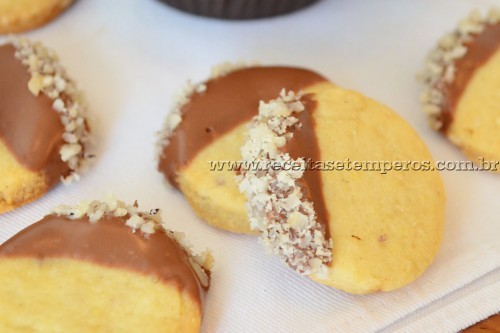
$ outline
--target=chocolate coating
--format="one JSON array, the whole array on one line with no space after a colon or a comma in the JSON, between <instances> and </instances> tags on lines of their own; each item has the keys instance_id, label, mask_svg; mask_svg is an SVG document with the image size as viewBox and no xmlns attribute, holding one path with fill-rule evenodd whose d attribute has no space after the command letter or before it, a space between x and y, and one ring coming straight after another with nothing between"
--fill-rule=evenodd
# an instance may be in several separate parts
<instances>
[{"instance_id":1,"label":"chocolate coating","mask_svg":"<svg viewBox=\"0 0 500 333\"><path fill-rule=\"evenodd\" d=\"M258 112L259 100L267 101L271 99L275 99L283 88L297 92L319 82L327 80L321 76L311 71L297 68L279 67L254 67L234 71L224 76L206 82L206 91L202 93L196 93L191 96L189 102L181 109L183 120L175 130L168 145L164 149L159 164L159 169L173 186L178 187L177 180L177 173L183 168L204 148L209 145L215 140L243 123L251 120Z\"/></svg>"},{"instance_id":2,"label":"chocolate coating","mask_svg":"<svg viewBox=\"0 0 500 333\"><path fill-rule=\"evenodd\" d=\"M0 138L20 163L28 169L35 172L42 172L46 178L47 186L51 187L60 181L60 176L69 173L69 167L61 159L59 151L63 143L62 135L65 131L58 114L52 107L53 100L41 93L36 97L28 90L28 83L31 78L27 68L15 56L15 47L9 44L0 47Z\"/></svg>"},{"instance_id":3,"label":"chocolate coating","mask_svg":"<svg viewBox=\"0 0 500 333\"><path fill-rule=\"evenodd\" d=\"M454 113L459 102L469 82L472 78L476 70L485 64L490 58L494 54L499 50L500 44L500 24L494 25L487 25L485 29L482 33L472 36L472 40L464 44L467 49L467 53L461 58L456 60L454 64L456 69L455 72L455 79L450 84L444 83L442 89L445 99L442 109L441 119L443 123L442 131L446 132L453 120Z\"/></svg>"},{"instance_id":4,"label":"chocolate coating","mask_svg":"<svg viewBox=\"0 0 500 333\"><path fill-rule=\"evenodd\" d=\"M305 110L299 114L298 119L302 126L293 131L293 136L287 143L283 149L290 154L293 159L303 158L311 164L304 172L303 177L297 182L302 190L304 196L307 200L312 202L317 216L317 220L322 226L324 233L325 239L330 239L329 222L329 216L326 207L323 193L323 189L321 175L322 170L314 168L314 164L321 161L321 157L320 150L315 130L315 122L313 116L314 111L317 107L317 103L314 99L314 95L304 95L301 99L304 105Z\"/></svg>"},{"instance_id":5,"label":"chocolate coating","mask_svg":"<svg viewBox=\"0 0 500 333\"><path fill-rule=\"evenodd\" d=\"M201 304L204 292L193 269L189 263L186 251L182 248L165 233L160 231L146 237L139 231L133 233L131 228L125 225L125 218L119 218L111 216L105 217L96 223L92 223L86 218L71 220L67 218L54 215L48 215L43 219L20 232L0 246L0 257L26 257L41 260L52 258L64 258L85 261L108 267L128 270L155 277L188 293Z\"/></svg>"}]
</instances>

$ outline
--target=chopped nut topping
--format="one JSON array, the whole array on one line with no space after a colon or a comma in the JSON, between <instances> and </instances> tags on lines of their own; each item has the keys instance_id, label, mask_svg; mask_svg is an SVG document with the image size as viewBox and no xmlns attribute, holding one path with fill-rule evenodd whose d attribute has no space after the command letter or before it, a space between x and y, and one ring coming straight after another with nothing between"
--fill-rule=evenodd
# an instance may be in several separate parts
<instances>
[{"instance_id":1,"label":"chopped nut topping","mask_svg":"<svg viewBox=\"0 0 500 333\"><path fill-rule=\"evenodd\" d=\"M238 180L240 191L246 195L247 201L247 210L249 215L251 227L261 232L260 240L272 253L277 255L288 265L301 274L320 274L326 271L326 265L332 262L332 240L325 240L312 203L305 199L299 183L303 175L304 169L298 170L253 169L248 168L243 170ZM241 150L243 158L250 165L257 161L263 165L267 161L283 163L291 162L305 164L304 158L293 160L288 153L284 153L281 149L293 135L293 130L301 126L295 115L303 111L304 107L299 95L282 90L278 99L267 102L260 101L258 116L254 117L250 126L246 142Z\"/></svg>"},{"instance_id":2,"label":"chopped nut topping","mask_svg":"<svg viewBox=\"0 0 500 333\"><path fill-rule=\"evenodd\" d=\"M423 111L428 117L430 126L436 130L440 130L443 125L441 118L442 109L444 100L442 89L444 85L454 83L456 69L455 61L463 57L467 52L465 44L471 40L473 36L481 33L489 25L494 25L500 23L500 8L493 8L486 17L483 17L479 11L475 10L466 18L461 21L456 29L440 39L437 46L429 54L426 60L425 69L419 75L419 80L426 85L420 97L422 105Z\"/></svg>"},{"instance_id":3,"label":"chopped nut topping","mask_svg":"<svg viewBox=\"0 0 500 333\"><path fill-rule=\"evenodd\" d=\"M189 80L175 100L170 112L167 116L164 122L163 127L161 131L157 133L156 155L158 158L162 155L164 147L169 144L170 138L177 127L178 127L182 120L182 110L183 106L187 104L193 94L198 93L202 93L206 90L206 86L203 84L194 84Z\"/></svg>"},{"instance_id":4,"label":"chopped nut topping","mask_svg":"<svg viewBox=\"0 0 500 333\"><path fill-rule=\"evenodd\" d=\"M62 124L65 126L65 132L62 139L67 143L61 146L60 153L62 161L66 162L70 169L70 173L61 180L66 184L79 179L77 172L82 169L84 163L87 158L85 154L89 139L89 133L85 118L86 108L81 97L81 95L73 81L69 79L64 68L60 64L56 55L53 51L36 42L30 41L26 39L16 39L10 42L16 49L15 55L27 68L32 77L28 83L28 88L33 95L38 96L41 92L53 100L52 108L60 114Z\"/></svg>"},{"instance_id":5,"label":"chopped nut topping","mask_svg":"<svg viewBox=\"0 0 500 333\"><path fill-rule=\"evenodd\" d=\"M200 254L195 255L190 251L191 245L186 241L185 234L181 232L174 232L170 231L170 236L181 246L188 251L189 255L188 259L193 268L196 275L197 275L200 282L204 287L208 287L210 282L210 271L214 263L214 259L210 251L205 251Z\"/></svg>"},{"instance_id":6,"label":"chopped nut topping","mask_svg":"<svg viewBox=\"0 0 500 333\"><path fill-rule=\"evenodd\" d=\"M171 110L164 122L162 130L157 133L156 155L158 159L162 154L165 146L169 145L170 138L183 119L182 108L190 101L191 95L204 93L207 89L206 82L202 83L194 84L190 81L188 81L175 100L174 104L172 105ZM215 79L226 75L230 73L250 66L249 64L243 63L238 63L234 64L230 63L224 63L213 68L209 80Z\"/></svg>"},{"instance_id":7,"label":"chopped nut topping","mask_svg":"<svg viewBox=\"0 0 500 333\"><path fill-rule=\"evenodd\" d=\"M160 209L154 209L147 212L139 211L137 203L133 205L127 205L122 201L118 200L112 195L107 195L103 201L95 200L90 202L84 201L74 206L61 205L53 209L52 213L58 216L63 216L72 219L79 219L84 217L88 217L90 223L97 223L107 216L123 217L125 224L135 232L138 230L146 237L153 234L157 231L164 232L174 241L180 245L186 251L189 260L200 281L204 287L208 287L210 270L213 264L213 258L210 252L206 251L198 255L194 254L191 249L191 245L186 241L183 233L169 230L164 222L162 221Z\"/></svg>"}]
</instances>

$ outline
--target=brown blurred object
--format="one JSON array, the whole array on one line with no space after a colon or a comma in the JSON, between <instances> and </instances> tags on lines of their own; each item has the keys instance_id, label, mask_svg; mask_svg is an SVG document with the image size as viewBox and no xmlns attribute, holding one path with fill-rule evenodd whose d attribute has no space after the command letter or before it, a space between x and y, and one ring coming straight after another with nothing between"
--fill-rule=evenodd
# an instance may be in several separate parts
<instances>
[{"instance_id":1,"label":"brown blurred object","mask_svg":"<svg viewBox=\"0 0 500 333\"><path fill-rule=\"evenodd\" d=\"M169 5L182 11L196 15L230 20L244 20L271 17L285 14L293 12L308 6L319 0L194 0L159 0Z\"/></svg>"},{"instance_id":2,"label":"brown blurred object","mask_svg":"<svg viewBox=\"0 0 500 333\"><path fill-rule=\"evenodd\" d=\"M492 333L500 333L500 313L499 313L488 318L462 331L462 333L487 333L485 332Z\"/></svg>"}]
</instances>

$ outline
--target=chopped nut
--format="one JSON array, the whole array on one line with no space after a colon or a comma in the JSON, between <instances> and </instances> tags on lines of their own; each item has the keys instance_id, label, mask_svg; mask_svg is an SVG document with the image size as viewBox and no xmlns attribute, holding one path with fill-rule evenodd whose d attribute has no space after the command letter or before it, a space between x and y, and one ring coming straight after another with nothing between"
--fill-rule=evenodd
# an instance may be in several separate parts
<instances>
[{"instance_id":1,"label":"chopped nut","mask_svg":"<svg viewBox=\"0 0 500 333\"><path fill-rule=\"evenodd\" d=\"M203 287L208 287L210 283L210 277L202 266L191 257L188 258L188 259L190 263L193 268L196 275L197 275L198 279Z\"/></svg>"},{"instance_id":2,"label":"chopped nut","mask_svg":"<svg viewBox=\"0 0 500 333\"><path fill-rule=\"evenodd\" d=\"M59 98L54 101L52 106L54 110L55 110L61 113L62 112L64 112L65 108L64 101L63 103L62 99Z\"/></svg>"},{"instance_id":3,"label":"chopped nut","mask_svg":"<svg viewBox=\"0 0 500 333\"><path fill-rule=\"evenodd\" d=\"M308 222L308 217L298 211L292 211L294 212L290 213L287 219L287 223L294 229L296 229L302 231L307 226Z\"/></svg>"},{"instance_id":4,"label":"chopped nut","mask_svg":"<svg viewBox=\"0 0 500 333\"><path fill-rule=\"evenodd\" d=\"M79 154L82 150L82 146L79 144L66 144L61 147L61 157L62 161L66 162L71 158Z\"/></svg>"},{"instance_id":5,"label":"chopped nut","mask_svg":"<svg viewBox=\"0 0 500 333\"><path fill-rule=\"evenodd\" d=\"M168 115L168 126L169 130L173 132L177 126L181 123L182 119L180 115L176 113L175 113Z\"/></svg>"},{"instance_id":6,"label":"chopped nut","mask_svg":"<svg viewBox=\"0 0 500 333\"><path fill-rule=\"evenodd\" d=\"M491 24L496 24L500 22L500 8L492 8L489 13L488 16L488 22Z\"/></svg>"},{"instance_id":7,"label":"chopped nut","mask_svg":"<svg viewBox=\"0 0 500 333\"><path fill-rule=\"evenodd\" d=\"M104 211L102 210L97 210L93 213L88 215L89 216L89 220L91 223L95 223L96 222L104 216Z\"/></svg>"},{"instance_id":8,"label":"chopped nut","mask_svg":"<svg viewBox=\"0 0 500 333\"><path fill-rule=\"evenodd\" d=\"M67 215L71 214L70 209L71 211L71 207L66 205L60 205L56 207L52 210L52 214L53 213L57 215Z\"/></svg>"},{"instance_id":9,"label":"chopped nut","mask_svg":"<svg viewBox=\"0 0 500 333\"><path fill-rule=\"evenodd\" d=\"M43 88L43 77L37 73L34 73L28 83L28 88L30 91L34 96L38 96L40 92Z\"/></svg>"},{"instance_id":10,"label":"chopped nut","mask_svg":"<svg viewBox=\"0 0 500 333\"><path fill-rule=\"evenodd\" d=\"M155 222L151 221L143 224L140 228L141 232L142 232L145 234L153 234L155 231Z\"/></svg>"},{"instance_id":11,"label":"chopped nut","mask_svg":"<svg viewBox=\"0 0 500 333\"><path fill-rule=\"evenodd\" d=\"M299 170L276 169L272 168L264 170L248 168L242 170L242 177L238 178L240 192L244 193L247 198L247 208L251 227L261 232L260 240L270 252L276 254L288 265L301 274L323 274L326 270L326 265L332 261L332 245L331 240L325 240L316 216L312 203L304 199L299 182L303 175L303 169ZM284 153L280 150L292 136L293 129L301 126L294 114L304 111L304 106L300 100L300 95L283 90L278 98L267 103L261 102L259 106L259 115L253 118L246 142L241 149L243 159L251 165L256 161L264 165L266 161L281 163L293 162L305 165L305 161L301 159L293 160L288 153Z\"/></svg>"},{"instance_id":12,"label":"chopped nut","mask_svg":"<svg viewBox=\"0 0 500 333\"><path fill-rule=\"evenodd\" d=\"M114 216L118 217L122 217L128 214L127 210L124 208L117 208L114 213Z\"/></svg>"},{"instance_id":13,"label":"chopped nut","mask_svg":"<svg viewBox=\"0 0 500 333\"><path fill-rule=\"evenodd\" d=\"M132 215L126 222L127 225L131 227L134 231L137 229L139 229L145 222L143 218L138 215Z\"/></svg>"}]
</instances>

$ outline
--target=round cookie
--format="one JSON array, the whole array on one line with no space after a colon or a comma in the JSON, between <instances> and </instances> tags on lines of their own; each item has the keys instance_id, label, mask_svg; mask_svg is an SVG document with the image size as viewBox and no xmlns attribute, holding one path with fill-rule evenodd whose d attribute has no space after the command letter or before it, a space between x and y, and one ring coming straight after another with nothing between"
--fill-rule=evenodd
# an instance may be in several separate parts
<instances>
[{"instance_id":1,"label":"round cookie","mask_svg":"<svg viewBox=\"0 0 500 333\"><path fill-rule=\"evenodd\" d=\"M183 235L166 230L157 209L146 212L139 211L136 204L128 206L110 196L104 201L82 203L74 207L60 206L40 221L20 232L0 246L0 298L4 300L0 306L0 331L5 332L155 332L199 332L203 309L202 304L210 283L210 253L203 256L194 256L179 242L183 242Z\"/></svg>"},{"instance_id":2,"label":"round cookie","mask_svg":"<svg viewBox=\"0 0 500 333\"><path fill-rule=\"evenodd\" d=\"M242 154L245 161L259 164L258 168L245 168L242 173L240 189L248 198L248 210L252 227L260 231L262 243L290 267L318 282L352 293L360 294L398 289L416 279L431 263L438 251L441 242L445 217L445 197L443 184L438 172L431 169L433 161L427 147L411 127L390 109L358 93L323 83L306 88L302 96L282 93L278 99L259 105L259 116L253 120ZM412 161L417 161L418 166L411 167Z\"/></svg>"},{"instance_id":3,"label":"round cookie","mask_svg":"<svg viewBox=\"0 0 500 333\"><path fill-rule=\"evenodd\" d=\"M500 172L500 105L500 44L500 10L492 10L487 17L483 17L477 11L461 22L458 28L441 39L436 49L430 53L422 79L426 85L421 97L424 111L428 116L433 128L440 131L462 150L467 157L485 170L496 171Z\"/></svg>"},{"instance_id":4,"label":"round cookie","mask_svg":"<svg viewBox=\"0 0 500 333\"><path fill-rule=\"evenodd\" d=\"M238 190L235 178L239 166L234 164L241 159L240 148L243 145L248 122L257 114L259 101L274 98L282 88L301 90L313 84L326 81L322 76L305 69L285 67L259 67L233 68L224 66L215 70L210 80L202 84L188 86L165 122L165 127L160 134L158 168L172 185L181 191L197 215L212 225L230 231L244 233L253 233L248 224L248 217L244 206L245 198Z\"/></svg>"},{"instance_id":5,"label":"round cookie","mask_svg":"<svg viewBox=\"0 0 500 333\"><path fill-rule=\"evenodd\" d=\"M69 79L54 53L40 44L26 40L16 40L11 43L0 46L0 116L0 213L6 212L38 198L62 180L66 183L79 179L78 171L85 162L89 131L85 116L86 112L80 93L71 79Z\"/></svg>"},{"instance_id":6,"label":"round cookie","mask_svg":"<svg viewBox=\"0 0 500 333\"><path fill-rule=\"evenodd\" d=\"M53 19L63 12L67 7L73 3L73 0L0 0L0 34L14 33L21 32L33 29L45 24Z\"/></svg>"}]
</instances>

